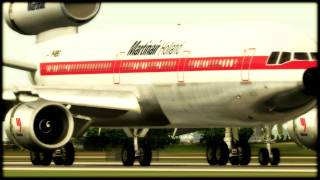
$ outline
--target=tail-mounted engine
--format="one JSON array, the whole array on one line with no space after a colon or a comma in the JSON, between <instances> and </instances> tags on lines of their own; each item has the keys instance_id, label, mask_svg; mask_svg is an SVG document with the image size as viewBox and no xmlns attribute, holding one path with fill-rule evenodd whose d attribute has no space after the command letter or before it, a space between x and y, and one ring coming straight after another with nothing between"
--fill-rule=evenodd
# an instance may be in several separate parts
<instances>
[{"instance_id":1,"label":"tail-mounted engine","mask_svg":"<svg viewBox=\"0 0 320 180\"><path fill-rule=\"evenodd\" d=\"M60 148L70 141L74 128L74 121L70 111L60 104L55 103L46 101L38 101L34 102L21 103L17 105L10 109L8 113L6 114L4 127L7 135L10 140L23 147L32 151L47 150Z\"/></svg>"},{"instance_id":2,"label":"tail-mounted engine","mask_svg":"<svg viewBox=\"0 0 320 180\"><path fill-rule=\"evenodd\" d=\"M314 108L305 114L297 118L286 123L288 129L288 133L289 135L299 146L306 147L309 149L316 150L317 136L317 108Z\"/></svg>"},{"instance_id":3,"label":"tail-mounted engine","mask_svg":"<svg viewBox=\"0 0 320 180\"><path fill-rule=\"evenodd\" d=\"M79 26L90 21L91 19L95 17L98 12L100 8L101 3L97 2L85 3L77 3L55 2L11 2L9 3L5 3L4 6L5 19L8 25L14 30L22 34L31 35L36 35L42 32L55 28L71 26Z\"/></svg>"}]
</instances>

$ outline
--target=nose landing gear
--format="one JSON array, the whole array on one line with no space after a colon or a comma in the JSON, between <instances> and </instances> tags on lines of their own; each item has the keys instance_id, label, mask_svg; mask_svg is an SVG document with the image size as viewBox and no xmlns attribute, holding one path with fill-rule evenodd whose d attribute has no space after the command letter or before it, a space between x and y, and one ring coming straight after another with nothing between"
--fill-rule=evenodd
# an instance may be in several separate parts
<instances>
[{"instance_id":1,"label":"nose landing gear","mask_svg":"<svg viewBox=\"0 0 320 180\"><path fill-rule=\"evenodd\" d=\"M271 165L278 165L280 162L280 152L278 148L271 148L271 127L270 125L266 125L265 128L265 139L267 148L261 148L259 151L259 161L260 165L268 165L269 161Z\"/></svg>"}]
</instances>

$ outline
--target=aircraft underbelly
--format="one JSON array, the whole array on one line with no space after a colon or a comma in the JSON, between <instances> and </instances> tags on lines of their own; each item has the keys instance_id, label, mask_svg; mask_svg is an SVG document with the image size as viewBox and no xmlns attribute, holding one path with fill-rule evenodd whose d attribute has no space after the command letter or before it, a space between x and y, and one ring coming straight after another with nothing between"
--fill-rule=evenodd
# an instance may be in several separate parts
<instances>
[{"instance_id":1,"label":"aircraft underbelly","mask_svg":"<svg viewBox=\"0 0 320 180\"><path fill-rule=\"evenodd\" d=\"M276 94L290 88L294 89L298 86L296 83L282 82L274 83L263 82L248 84L243 84L239 86L239 82L231 82L227 83L223 82L219 83L201 83L174 85L176 86L169 85L167 86L163 85L154 87L154 91L156 95L162 110L169 120L171 125L175 127L215 127L238 126L254 126L288 120L296 116L303 111L305 111L315 105L315 101L313 100L308 101L309 106L300 107L296 107L295 110L291 110L280 112L273 112L268 109L267 102L270 99Z\"/></svg>"}]
</instances>

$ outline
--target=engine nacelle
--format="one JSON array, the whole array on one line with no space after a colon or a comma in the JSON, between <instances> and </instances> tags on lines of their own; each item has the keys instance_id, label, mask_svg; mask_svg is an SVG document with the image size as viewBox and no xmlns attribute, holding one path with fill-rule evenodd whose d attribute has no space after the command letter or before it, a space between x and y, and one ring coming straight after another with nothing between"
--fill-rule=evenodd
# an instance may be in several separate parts
<instances>
[{"instance_id":1,"label":"engine nacelle","mask_svg":"<svg viewBox=\"0 0 320 180\"><path fill-rule=\"evenodd\" d=\"M5 19L8 25L14 30L22 34L31 35L36 35L44 31L49 30L55 28L71 26L79 26L90 21L91 19L95 17L98 12L100 8L100 2L83 3L49 2L12 2L4 4Z\"/></svg>"},{"instance_id":2,"label":"engine nacelle","mask_svg":"<svg viewBox=\"0 0 320 180\"><path fill-rule=\"evenodd\" d=\"M316 150L317 138L317 127L318 129L317 122L317 108L313 108L313 109L306 113L306 114L299 116L299 117L284 124L287 128L289 136L300 146L303 147L303 146L308 148L309 149Z\"/></svg>"},{"instance_id":3,"label":"engine nacelle","mask_svg":"<svg viewBox=\"0 0 320 180\"><path fill-rule=\"evenodd\" d=\"M21 103L17 105L10 109L5 118L4 127L8 138L16 144L32 151L47 150L51 150L55 149L60 148L70 141L73 133L74 127L74 121L70 111L60 104L55 103L46 101L36 101L34 102Z\"/></svg>"}]
</instances>

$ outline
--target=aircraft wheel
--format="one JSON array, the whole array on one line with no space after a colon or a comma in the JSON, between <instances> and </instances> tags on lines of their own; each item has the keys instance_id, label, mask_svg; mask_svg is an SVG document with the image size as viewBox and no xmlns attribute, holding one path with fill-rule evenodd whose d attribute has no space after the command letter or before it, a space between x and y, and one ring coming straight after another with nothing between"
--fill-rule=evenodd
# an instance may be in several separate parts
<instances>
[{"instance_id":1,"label":"aircraft wheel","mask_svg":"<svg viewBox=\"0 0 320 180\"><path fill-rule=\"evenodd\" d=\"M68 142L64 147L65 151L65 155L66 159L65 157L64 165L68 165L69 166L73 164L75 157L75 152L73 144L70 142Z\"/></svg>"},{"instance_id":2,"label":"aircraft wheel","mask_svg":"<svg viewBox=\"0 0 320 180\"><path fill-rule=\"evenodd\" d=\"M53 163L54 161L55 165L63 165L64 163L64 159L60 156L54 156L53 159Z\"/></svg>"},{"instance_id":3,"label":"aircraft wheel","mask_svg":"<svg viewBox=\"0 0 320 180\"><path fill-rule=\"evenodd\" d=\"M133 166L135 159L135 153L133 145L129 143L125 143L123 147L122 148L121 154L122 162L124 166Z\"/></svg>"},{"instance_id":4,"label":"aircraft wheel","mask_svg":"<svg viewBox=\"0 0 320 180\"><path fill-rule=\"evenodd\" d=\"M280 161L280 152L278 148L272 148L271 151L272 157L270 159L270 164L273 165L278 165Z\"/></svg>"},{"instance_id":5,"label":"aircraft wheel","mask_svg":"<svg viewBox=\"0 0 320 180\"><path fill-rule=\"evenodd\" d=\"M228 161L229 157L229 150L227 144L223 141L221 141L218 145L216 151L216 155L217 163L220 165L226 165Z\"/></svg>"},{"instance_id":6,"label":"aircraft wheel","mask_svg":"<svg viewBox=\"0 0 320 180\"><path fill-rule=\"evenodd\" d=\"M251 150L250 145L246 142L240 142L238 147L239 157L239 164L242 165L248 165L251 159Z\"/></svg>"},{"instance_id":7,"label":"aircraft wheel","mask_svg":"<svg viewBox=\"0 0 320 180\"><path fill-rule=\"evenodd\" d=\"M267 165L269 161L269 154L267 149L265 148L261 148L259 151L259 161L260 165Z\"/></svg>"},{"instance_id":8,"label":"aircraft wheel","mask_svg":"<svg viewBox=\"0 0 320 180\"><path fill-rule=\"evenodd\" d=\"M53 162L57 165L64 165L69 166L73 164L75 157L75 151L72 143L70 142L68 142L65 146L55 151L53 158Z\"/></svg>"},{"instance_id":9,"label":"aircraft wheel","mask_svg":"<svg viewBox=\"0 0 320 180\"><path fill-rule=\"evenodd\" d=\"M40 164L43 165L47 166L51 164L52 158L52 152L40 152L39 154Z\"/></svg>"},{"instance_id":10,"label":"aircraft wheel","mask_svg":"<svg viewBox=\"0 0 320 180\"><path fill-rule=\"evenodd\" d=\"M206 154L207 158L207 163L208 161L209 165L215 165L217 164L216 155L215 157L216 152L216 148L215 144L212 144L207 146Z\"/></svg>"},{"instance_id":11,"label":"aircraft wheel","mask_svg":"<svg viewBox=\"0 0 320 180\"><path fill-rule=\"evenodd\" d=\"M139 162L141 166L150 166L150 165L152 158L152 150L149 144L145 143L143 143L140 148L140 153Z\"/></svg>"},{"instance_id":12,"label":"aircraft wheel","mask_svg":"<svg viewBox=\"0 0 320 180\"><path fill-rule=\"evenodd\" d=\"M229 157L229 160L232 165L238 165L239 163L239 161L238 156L233 156Z\"/></svg>"},{"instance_id":13,"label":"aircraft wheel","mask_svg":"<svg viewBox=\"0 0 320 180\"><path fill-rule=\"evenodd\" d=\"M33 165L40 165L41 164L40 157L40 153L38 152L34 152L30 151L30 158Z\"/></svg>"}]
</instances>

